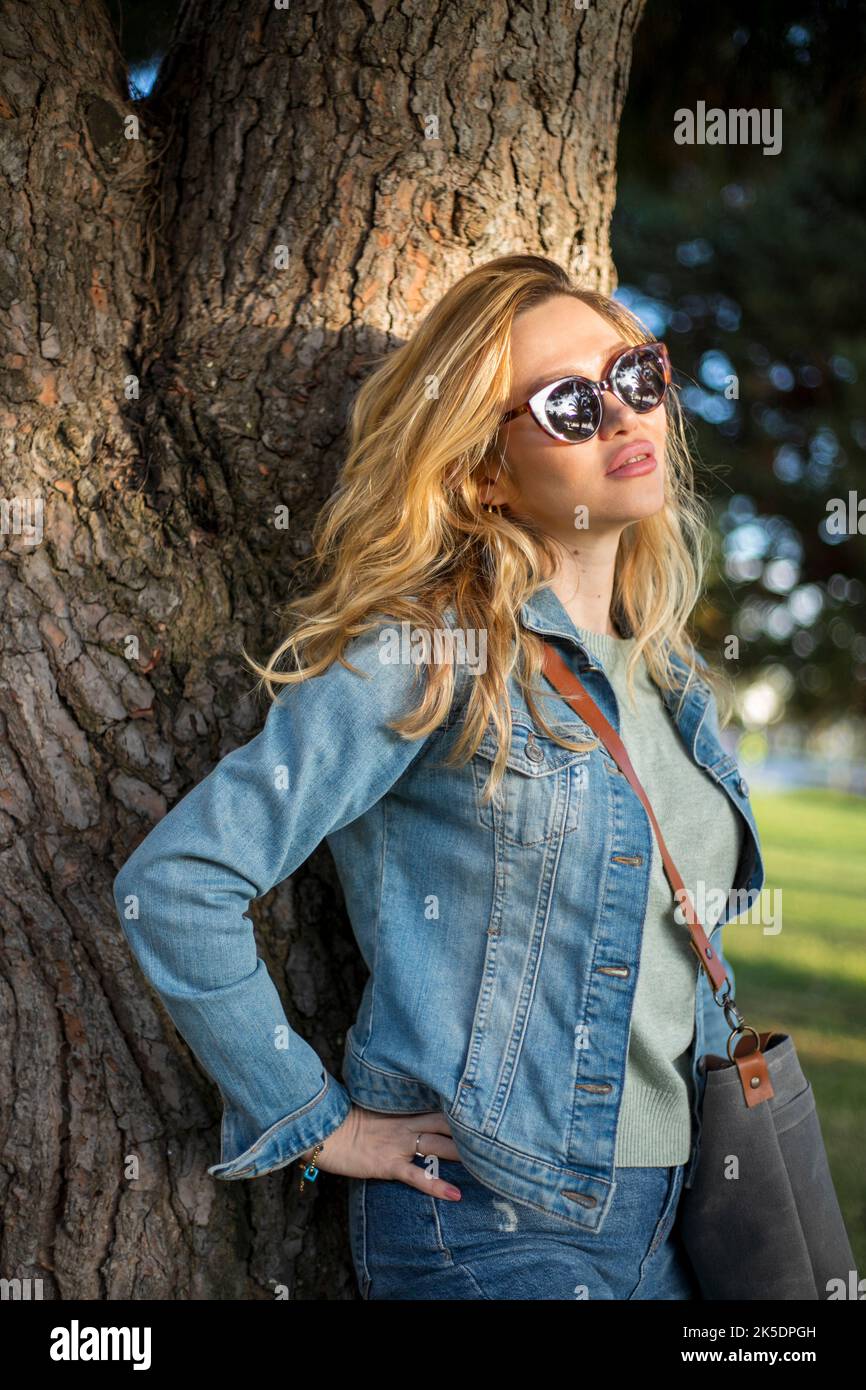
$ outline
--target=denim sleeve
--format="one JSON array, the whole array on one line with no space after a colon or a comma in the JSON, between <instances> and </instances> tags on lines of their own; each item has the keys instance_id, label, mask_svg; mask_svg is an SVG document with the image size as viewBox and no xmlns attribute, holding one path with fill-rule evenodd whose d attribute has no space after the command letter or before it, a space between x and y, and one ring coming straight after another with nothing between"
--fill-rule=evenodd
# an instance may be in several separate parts
<instances>
[{"instance_id":1,"label":"denim sleeve","mask_svg":"<svg viewBox=\"0 0 866 1390\"><path fill-rule=\"evenodd\" d=\"M381 798L420 753L427 739L406 740L385 725L417 704L423 689L424 672L416 665L383 663L377 627L350 641L344 657L369 675L354 674L338 661L322 674L281 690L258 736L228 755L158 822L121 868L114 882L114 898L124 934L144 973L158 993L177 1028L219 1089L223 1102L220 1162L207 1170L218 1179L255 1177L288 1165L340 1127L352 1107L347 1090L326 1069L313 1048L290 1027L272 979L257 952L251 921L244 915L250 902L292 874L326 836L357 818Z\"/></svg>"}]
</instances>

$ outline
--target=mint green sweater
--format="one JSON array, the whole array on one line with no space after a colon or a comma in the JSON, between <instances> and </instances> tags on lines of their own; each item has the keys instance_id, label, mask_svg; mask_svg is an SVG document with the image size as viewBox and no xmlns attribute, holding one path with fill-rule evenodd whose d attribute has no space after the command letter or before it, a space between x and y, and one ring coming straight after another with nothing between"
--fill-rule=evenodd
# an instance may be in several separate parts
<instances>
[{"instance_id":1,"label":"mint green sweater","mask_svg":"<svg viewBox=\"0 0 866 1390\"><path fill-rule=\"evenodd\" d=\"M692 1043L698 962L689 944L687 927L675 922L672 891L665 876L655 836L651 835L653 853L648 900L629 1038L624 1091L617 1132L615 1165L634 1167L679 1165L688 1161L691 1147L691 1079L688 1054ZM724 791L693 761L642 659L635 676L636 707L629 703L625 679L627 661L637 642L577 628L578 635L604 670L614 690L620 715L619 733L657 817L668 848L693 899L700 879L711 889L732 887L745 827ZM718 915L703 923L708 935Z\"/></svg>"}]
</instances>

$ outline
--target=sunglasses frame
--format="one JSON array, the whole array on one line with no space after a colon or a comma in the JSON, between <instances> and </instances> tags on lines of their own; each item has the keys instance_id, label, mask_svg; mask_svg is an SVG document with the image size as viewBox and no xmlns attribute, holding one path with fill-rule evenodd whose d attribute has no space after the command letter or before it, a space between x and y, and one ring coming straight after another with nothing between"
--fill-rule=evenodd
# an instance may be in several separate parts
<instances>
[{"instance_id":1,"label":"sunglasses frame","mask_svg":"<svg viewBox=\"0 0 866 1390\"><path fill-rule=\"evenodd\" d=\"M659 340L648 343L637 343L619 351L608 361L603 379L597 382L576 374L558 379L538 389L528 400L506 413L502 418L500 426L528 411L536 423L552 437L561 442L576 444L587 442L597 434L603 418L603 393L608 390L623 404L640 414L649 413L663 403L672 382L672 369L666 345ZM572 439L556 431L547 418L544 409L548 399L554 390L569 381L576 381L592 390L599 403L599 420L591 433L578 440ZM622 358L640 349L654 349L662 365L664 384L661 396L657 403L646 410L639 410L620 395L613 382L616 367Z\"/></svg>"}]
</instances>

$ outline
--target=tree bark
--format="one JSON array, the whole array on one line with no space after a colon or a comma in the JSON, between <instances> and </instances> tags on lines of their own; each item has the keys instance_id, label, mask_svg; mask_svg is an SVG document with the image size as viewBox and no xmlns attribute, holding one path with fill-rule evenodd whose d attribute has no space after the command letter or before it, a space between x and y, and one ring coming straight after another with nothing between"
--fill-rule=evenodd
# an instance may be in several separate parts
<instances>
[{"instance_id":1,"label":"tree bark","mask_svg":"<svg viewBox=\"0 0 866 1390\"><path fill-rule=\"evenodd\" d=\"M0 30L3 239L0 249L4 533L0 538L3 638L0 660L0 888L3 906L0 1207L5 1211L0 1277L41 1279L46 1299L355 1298L346 1232L344 1181L329 1179L300 1197L292 1168L252 1182L216 1183L205 1170L219 1158L219 1096L141 977L117 923L111 894L113 875L148 829L225 754L254 735L266 714L239 648L264 657L283 633L274 609L297 591L311 527L340 466L347 409L372 355L396 345L468 267L509 251L543 251L604 291L615 283L608 242L618 125L642 0L579 7L441 0L351 3L186 0L155 93L144 103L128 99L123 59L101 0L7 0ZM322 845L299 872L252 908L260 948L281 990L289 1017L336 1073L364 978L329 852ZM42 535L21 533L15 517L34 520Z\"/></svg>"}]
</instances>

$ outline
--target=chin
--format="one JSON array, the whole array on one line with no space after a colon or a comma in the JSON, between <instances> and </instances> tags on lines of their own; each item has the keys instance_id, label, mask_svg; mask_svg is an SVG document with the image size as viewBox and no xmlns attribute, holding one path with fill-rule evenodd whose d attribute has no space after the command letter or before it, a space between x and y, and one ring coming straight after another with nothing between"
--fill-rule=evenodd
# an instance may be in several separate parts
<instances>
[{"instance_id":1,"label":"chin","mask_svg":"<svg viewBox=\"0 0 866 1390\"><path fill-rule=\"evenodd\" d=\"M627 524L647 518L656 514L662 510L665 504L665 500L663 492L654 491L644 497L632 497L624 500L625 504L615 519Z\"/></svg>"}]
</instances>

